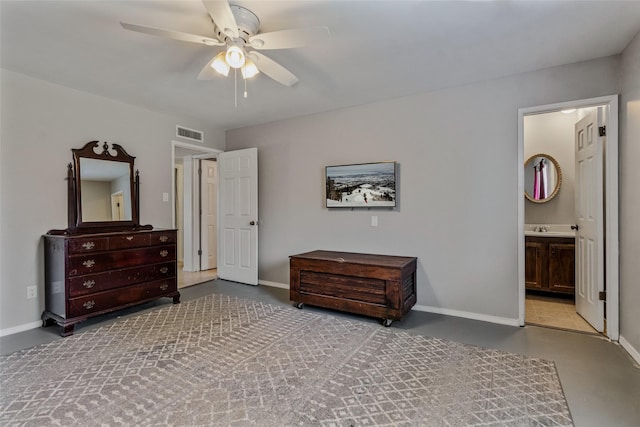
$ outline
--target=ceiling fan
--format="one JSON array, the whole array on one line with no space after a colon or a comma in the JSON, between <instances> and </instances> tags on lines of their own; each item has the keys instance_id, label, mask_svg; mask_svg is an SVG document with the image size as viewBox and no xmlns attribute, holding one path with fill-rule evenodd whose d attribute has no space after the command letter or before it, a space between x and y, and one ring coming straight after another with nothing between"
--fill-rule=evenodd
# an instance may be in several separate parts
<instances>
[{"instance_id":1,"label":"ceiling fan","mask_svg":"<svg viewBox=\"0 0 640 427\"><path fill-rule=\"evenodd\" d=\"M216 72L226 76L231 68L240 69L244 80L261 72L283 85L292 86L298 82L298 78L283 66L258 51L303 47L309 44L329 39L330 35L328 28L323 26L295 29L288 29L263 33L259 32L260 21L256 15L245 7L235 4L231 4L226 0L202 0L214 26L215 38L188 33L121 22L122 28L142 33L211 46L226 46L224 50L215 55L204 67L198 75L198 80L208 80L214 78Z\"/></svg>"}]
</instances>

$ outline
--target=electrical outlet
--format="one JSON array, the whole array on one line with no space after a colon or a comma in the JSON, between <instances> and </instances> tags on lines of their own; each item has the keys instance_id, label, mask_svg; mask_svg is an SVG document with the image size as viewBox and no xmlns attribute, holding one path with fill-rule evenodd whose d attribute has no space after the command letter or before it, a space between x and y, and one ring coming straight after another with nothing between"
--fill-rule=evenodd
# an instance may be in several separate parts
<instances>
[{"instance_id":1,"label":"electrical outlet","mask_svg":"<svg viewBox=\"0 0 640 427\"><path fill-rule=\"evenodd\" d=\"M36 298L37 296L37 286L33 285L35 286L28 286L27 289L27 298L29 299Z\"/></svg>"}]
</instances>

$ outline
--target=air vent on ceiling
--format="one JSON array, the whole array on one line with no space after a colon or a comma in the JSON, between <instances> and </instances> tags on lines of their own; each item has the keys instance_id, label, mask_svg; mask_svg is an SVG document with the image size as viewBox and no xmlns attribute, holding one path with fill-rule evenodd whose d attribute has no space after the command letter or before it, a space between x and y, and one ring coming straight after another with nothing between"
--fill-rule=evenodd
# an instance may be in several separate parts
<instances>
[{"instance_id":1,"label":"air vent on ceiling","mask_svg":"<svg viewBox=\"0 0 640 427\"><path fill-rule=\"evenodd\" d=\"M203 132L183 127L183 126L176 125L176 136L199 142L203 142Z\"/></svg>"}]
</instances>

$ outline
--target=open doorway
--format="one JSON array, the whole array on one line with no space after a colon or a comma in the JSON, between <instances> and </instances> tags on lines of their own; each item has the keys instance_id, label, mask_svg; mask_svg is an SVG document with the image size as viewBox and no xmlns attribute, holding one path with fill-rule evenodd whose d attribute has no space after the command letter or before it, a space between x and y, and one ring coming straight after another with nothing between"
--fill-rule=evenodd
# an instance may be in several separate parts
<instances>
[{"instance_id":1,"label":"open doorway","mask_svg":"<svg viewBox=\"0 0 640 427\"><path fill-rule=\"evenodd\" d=\"M617 96L604 97L529 108L519 110L519 195L518 223L520 228L518 244L519 258L520 325L527 323L586 332L601 332L615 341L618 336L618 274L617 251L618 234L617 193ZM594 148L586 158L582 147L591 146L591 140ZM586 143L585 134L592 138Z\"/></svg>"},{"instance_id":2,"label":"open doorway","mask_svg":"<svg viewBox=\"0 0 640 427\"><path fill-rule=\"evenodd\" d=\"M217 278L217 205L217 171L216 156L222 151L190 144L172 141L172 179L173 225L178 231L178 287L182 288Z\"/></svg>"}]
</instances>

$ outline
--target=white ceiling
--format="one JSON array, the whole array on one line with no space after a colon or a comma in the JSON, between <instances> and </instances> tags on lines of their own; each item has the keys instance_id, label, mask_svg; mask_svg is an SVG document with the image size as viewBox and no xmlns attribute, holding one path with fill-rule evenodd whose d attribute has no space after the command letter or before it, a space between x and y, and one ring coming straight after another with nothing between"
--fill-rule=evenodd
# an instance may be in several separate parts
<instances>
[{"instance_id":1,"label":"white ceiling","mask_svg":"<svg viewBox=\"0 0 640 427\"><path fill-rule=\"evenodd\" d=\"M193 33L213 37L213 28L204 7L199 0L157 1L68 1L18 1L0 0L0 65L6 69L153 110L203 119L222 129L229 129L413 94L538 69L618 54L640 29L640 1L384 1L366 0L231 1L250 9L261 19L261 32L321 25L328 26L332 36L330 41L304 48L263 52L299 76L300 82L292 87L284 87L262 74L248 81L248 99L242 99L243 85L240 77L238 87L238 106L234 107L234 75L198 82L197 73L221 48L161 38L124 30L120 21Z\"/></svg>"}]
</instances>

